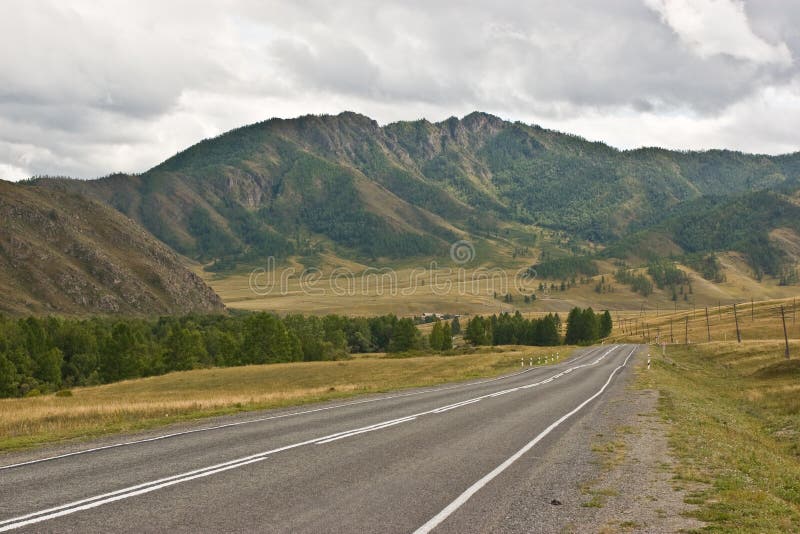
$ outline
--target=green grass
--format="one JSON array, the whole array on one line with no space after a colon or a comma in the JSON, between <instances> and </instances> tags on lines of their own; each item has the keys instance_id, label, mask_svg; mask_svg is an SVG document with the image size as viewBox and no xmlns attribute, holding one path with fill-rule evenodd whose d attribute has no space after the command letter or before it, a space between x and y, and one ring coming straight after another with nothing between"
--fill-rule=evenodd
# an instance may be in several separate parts
<instances>
[{"instance_id":1,"label":"green grass","mask_svg":"<svg viewBox=\"0 0 800 534\"><path fill-rule=\"evenodd\" d=\"M692 488L686 502L699 506L692 515L708 524L704 530L715 532L800 532L800 448L798 442L800 427L800 384L797 379L800 363L784 361L781 343L765 341L740 344L732 342L668 348L667 359L654 358L652 370L641 369L637 381L641 387L658 389L661 393L660 412L671 425L670 443L679 460L675 480L676 487ZM794 342L793 352L797 358L800 346Z\"/></svg>"}]
</instances>

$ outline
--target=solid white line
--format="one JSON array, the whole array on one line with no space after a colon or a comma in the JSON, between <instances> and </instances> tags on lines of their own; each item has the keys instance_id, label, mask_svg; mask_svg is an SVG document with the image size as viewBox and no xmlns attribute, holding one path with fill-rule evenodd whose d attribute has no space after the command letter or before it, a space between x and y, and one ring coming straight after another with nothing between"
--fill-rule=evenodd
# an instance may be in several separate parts
<instances>
[{"instance_id":1,"label":"solid white line","mask_svg":"<svg viewBox=\"0 0 800 534\"><path fill-rule=\"evenodd\" d=\"M481 381L434 388L414 392L397 394L376 398L360 400L341 404L259 418L166 434L153 437L123 442L87 449L1 466L0 471L60 459L122 447L146 443L192 434L263 422L271 420L304 415L364 404L432 393L476 386L510 378L532 371L537 368L529 368L524 370L507 375ZM586 354L576 357L575 360L582 358Z\"/></svg>"},{"instance_id":2,"label":"solid white line","mask_svg":"<svg viewBox=\"0 0 800 534\"><path fill-rule=\"evenodd\" d=\"M315 443L325 443L350 436L384 428L415 419L420 416L437 413L438 409L457 406L449 405L416 414L346 431L336 433L289 445L237 459L144 483L47 509L0 521L0 533L59 517L138 495L183 482L259 461L273 454ZM505 393L517 391L552 381L552 377L547 380L524 386L507 389ZM608 354L620 347L612 346L595 363L578 365L574 369L591 366L605 358ZM475 402L493 395L489 394L465 401L466 403Z\"/></svg>"},{"instance_id":3,"label":"solid white line","mask_svg":"<svg viewBox=\"0 0 800 534\"><path fill-rule=\"evenodd\" d=\"M579 411L585 406L602 394L611 382L616 373L627 364L629 359L636 349L634 348L621 365L617 366L610 374L605 384L595 393L571 411L558 419L517 452L471 486L435 516L415 531L415 534L427 534L442 522L471 498L478 491L510 466L556 428Z\"/></svg>"}]
</instances>

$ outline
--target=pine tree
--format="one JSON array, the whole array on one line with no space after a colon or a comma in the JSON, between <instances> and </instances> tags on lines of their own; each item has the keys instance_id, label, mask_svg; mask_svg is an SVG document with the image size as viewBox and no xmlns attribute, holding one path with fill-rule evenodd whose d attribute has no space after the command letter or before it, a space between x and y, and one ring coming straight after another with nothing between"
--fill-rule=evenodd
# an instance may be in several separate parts
<instances>
[{"instance_id":1,"label":"pine tree","mask_svg":"<svg viewBox=\"0 0 800 534\"><path fill-rule=\"evenodd\" d=\"M571 345L577 344L582 341L583 325L583 316L580 309L578 307L574 307L570 312L567 319L567 326L565 339L565 343Z\"/></svg>"},{"instance_id":2,"label":"pine tree","mask_svg":"<svg viewBox=\"0 0 800 534\"><path fill-rule=\"evenodd\" d=\"M610 313L607 309L602 315L600 319L600 338L606 338L611 334L613 326L612 318Z\"/></svg>"}]
</instances>

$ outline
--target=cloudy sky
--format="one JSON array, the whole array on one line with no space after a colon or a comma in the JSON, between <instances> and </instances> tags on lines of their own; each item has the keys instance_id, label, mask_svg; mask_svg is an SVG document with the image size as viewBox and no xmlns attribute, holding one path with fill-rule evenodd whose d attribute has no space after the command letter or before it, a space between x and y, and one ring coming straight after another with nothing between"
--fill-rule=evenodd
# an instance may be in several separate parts
<instances>
[{"instance_id":1,"label":"cloudy sky","mask_svg":"<svg viewBox=\"0 0 800 534\"><path fill-rule=\"evenodd\" d=\"M270 118L354 110L384 123L424 117L435 121L476 110L574 133L622 148L650 145L687 149L724 147L751 152L780 153L800 150L800 2L781 0L659 0L404 1L196 1L1 0L0 5L0 178L12 180L43 174L91 178L117 171L142 172L192 143L234 127Z\"/></svg>"}]
</instances>

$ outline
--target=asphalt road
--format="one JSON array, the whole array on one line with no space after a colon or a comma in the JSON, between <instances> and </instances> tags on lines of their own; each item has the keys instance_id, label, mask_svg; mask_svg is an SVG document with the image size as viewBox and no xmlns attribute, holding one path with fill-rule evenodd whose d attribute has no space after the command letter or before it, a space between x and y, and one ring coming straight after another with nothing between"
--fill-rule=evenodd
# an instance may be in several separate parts
<instances>
[{"instance_id":1,"label":"asphalt road","mask_svg":"<svg viewBox=\"0 0 800 534\"><path fill-rule=\"evenodd\" d=\"M209 532L433 532L546 531L559 519L549 498L559 495L560 471L582 468L563 457L571 446L588 444L589 438L570 431L581 418L597 417L609 392L625 385L637 347L631 344L587 348L568 360L551 366L529 368L501 378L257 414L224 420L209 429L197 428L167 437L109 447L105 441L59 458L57 450L30 457L0 457L0 532ZM528 488L541 479L543 488L522 507L515 505L521 488Z\"/></svg>"}]
</instances>

